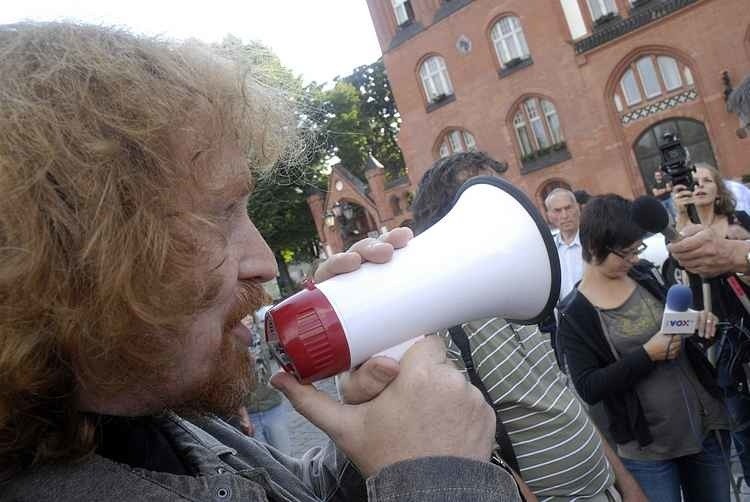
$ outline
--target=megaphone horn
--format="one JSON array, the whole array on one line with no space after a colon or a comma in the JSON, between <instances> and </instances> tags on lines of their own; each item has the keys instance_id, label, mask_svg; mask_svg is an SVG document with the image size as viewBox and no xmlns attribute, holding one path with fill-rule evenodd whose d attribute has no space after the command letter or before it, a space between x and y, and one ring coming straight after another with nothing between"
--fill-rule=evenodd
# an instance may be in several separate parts
<instances>
[{"instance_id":1,"label":"megaphone horn","mask_svg":"<svg viewBox=\"0 0 750 502\"><path fill-rule=\"evenodd\" d=\"M266 334L273 352L283 367L304 382L316 381L342 372L360 364L377 353L410 339L467 321L499 316L516 323L529 324L538 323L550 315L558 299L560 287L560 264L553 238L542 217L528 198L516 187L504 180L492 177L476 177L466 182L456 195L452 209L441 220L394 253L392 260L385 264L364 264L355 272L335 277L317 285L310 283L305 289L272 308L266 316Z\"/></svg>"}]
</instances>

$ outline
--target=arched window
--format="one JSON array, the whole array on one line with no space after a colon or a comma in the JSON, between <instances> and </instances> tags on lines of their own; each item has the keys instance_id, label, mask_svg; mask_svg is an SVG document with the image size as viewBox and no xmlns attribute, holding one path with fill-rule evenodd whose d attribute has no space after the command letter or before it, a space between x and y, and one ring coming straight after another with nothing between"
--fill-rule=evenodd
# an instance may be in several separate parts
<instances>
[{"instance_id":1,"label":"arched window","mask_svg":"<svg viewBox=\"0 0 750 502\"><path fill-rule=\"evenodd\" d=\"M514 115L513 124L517 141L523 157L531 156L554 147L561 146L564 142L564 137L558 113L554 105L549 101L543 98L532 97L523 101Z\"/></svg>"},{"instance_id":2,"label":"arched window","mask_svg":"<svg viewBox=\"0 0 750 502\"><path fill-rule=\"evenodd\" d=\"M439 155L441 159L452 154L468 151L475 151L477 147L475 139L473 135L467 131L459 129L452 129L445 134L439 148Z\"/></svg>"},{"instance_id":3,"label":"arched window","mask_svg":"<svg viewBox=\"0 0 750 502\"><path fill-rule=\"evenodd\" d=\"M511 62L524 60L529 58L530 54L520 21L516 16L507 16L500 19L493 27L491 31L491 35L497 56L503 66L507 66Z\"/></svg>"},{"instance_id":4,"label":"arched window","mask_svg":"<svg viewBox=\"0 0 750 502\"><path fill-rule=\"evenodd\" d=\"M682 64L673 57L662 55L647 55L639 58L629 65L622 75L619 82L619 89L615 89L614 102L618 112L623 112L627 108L635 107L645 101L650 101L666 94L680 91L695 84L690 68Z\"/></svg>"},{"instance_id":5,"label":"arched window","mask_svg":"<svg viewBox=\"0 0 750 502\"><path fill-rule=\"evenodd\" d=\"M689 118L676 117L668 119L651 126L643 132L633 145L634 152L646 186L649 192L655 186L654 172L660 168L661 162L661 153L659 146L666 132L677 134L683 145L688 151L691 160L697 162L707 162L716 166L716 161L711 140L703 123Z\"/></svg>"},{"instance_id":6,"label":"arched window","mask_svg":"<svg viewBox=\"0 0 750 502\"><path fill-rule=\"evenodd\" d=\"M560 188L572 191L570 184L563 180L557 179L546 181L543 185L538 192L542 205L550 193L554 190Z\"/></svg>"},{"instance_id":7,"label":"arched window","mask_svg":"<svg viewBox=\"0 0 750 502\"><path fill-rule=\"evenodd\" d=\"M432 103L441 101L444 98L453 94L453 88L449 77L445 60L439 56L432 56L425 60L420 67L420 75L428 102Z\"/></svg>"}]
</instances>

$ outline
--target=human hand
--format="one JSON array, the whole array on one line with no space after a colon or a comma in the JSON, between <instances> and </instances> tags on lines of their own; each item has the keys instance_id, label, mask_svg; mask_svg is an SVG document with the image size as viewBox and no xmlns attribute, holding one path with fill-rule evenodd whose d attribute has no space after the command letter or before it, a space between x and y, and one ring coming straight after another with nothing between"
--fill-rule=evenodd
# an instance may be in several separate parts
<instances>
[{"instance_id":1,"label":"human hand","mask_svg":"<svg viewBox=\"0 0 750 502\"><path fill-rule=\"evenodd\" d=\"M672 197L676 211L680 214L687 215L687 205L693 202L693 195L692 191L688 190L686 186L682 185L676 185L672 187Z\"/></svg>"},{"instance_id":2,"label":"human hand","mask_svg":"<svg viewBox=\"0 0 750 502\"><path fill-rule=\"evenodd\" d=\"M315 282L320 283L336 275L352 272L360 267L363 262L386 263L391 259L394 250L405 247L414 236L410 228L400 227L385 233L377 238L366 238L352 245L347 252L337 253L321 264L315 273L314 278Z\"/></svg>"},{"instance_id":3,"label":"human hand","mask_svg":"<svg viewBox=\"0 0 750 502\"><path fill-rule=\"evenodd\" d=\"M643 346L652 361L663 361L675 359L681 351L682 341L680 337L675 335L666 335L659 331L645 344Z\"/></svg>"},{"instance_id":4,"label":"human hand","mask_svg":"<svg viewBox=\"0 0 750 502\"><path fill-rule=\"evenodd\" d=\"M744 273L748 271L748 264L745 258L750 250L750 242L726 239L716 233L713 229L699 225L688 225L680 232L684 237L678 242L673 242L667 246L670 253L680 264L684 268L690 272L706 278L710 278L729 272L735 272Z\"/></svg>"},{"instance_id":5,"label":"human hand","mask_svg":"<svg viewBox=\"0 0 750 502\"><path fill-rule=\"evenodd\" d=\"M398 375L400 368L399 362L388 357L378 356L370 359L357 368L339 375L339 386L342 402L346 404L360 404L371 400L378 396Z\"/></svg>"},{"instance_id":6,"label":"human hand","mask_svg":"<svg viewBox=\"0 0 750 502\"><path fill-rule=\"evenodd\" d=\"M254 436L254 427L248 413L247 409L243 406L241 406L238 411L239 423L240 429L243 434L250 437Z\"/></svg>"},{"instance_id":7,"label":"human hand","mask_svg":"<svg viewBox=\"0 0 750 502\"><path fill-rule=\"evenodd\" d=\"M716 333L716 329L718 321L718 317L714 314L705 310L700 312L698 323L698 335L702 338L709 340L714 338Z\"/></svg>"},{"instance_id":8,"label":"human hand","mask_svg":"<svg viewBox=\"0 0 750 502\"><path fill-rule=\"evenodd\" d=\"M280 373L273 377L272 384L285 394L297 411L328 434L358 467L365 477L372 476L384 467L400 461L430 456L455 456L485 461L489 460L495 437L495 414L482 395L448 360L444 343L436 337L428 337L423 341L418 342L402 357L400 372L393 382L369 402L353 405L339 403L310 385L301 385L290 374Z\"/></svg>"},{"instance_id":9,"label":"human hand","mask_svg":"<svg viewBox=\"0 0 750 502\"><path fill-rule=\"evenodd\" d=\"M734 224L728 226L726 238L732 240L750 240L750 233L745 228L740 225Z\"/></svg>"}]
</instances>

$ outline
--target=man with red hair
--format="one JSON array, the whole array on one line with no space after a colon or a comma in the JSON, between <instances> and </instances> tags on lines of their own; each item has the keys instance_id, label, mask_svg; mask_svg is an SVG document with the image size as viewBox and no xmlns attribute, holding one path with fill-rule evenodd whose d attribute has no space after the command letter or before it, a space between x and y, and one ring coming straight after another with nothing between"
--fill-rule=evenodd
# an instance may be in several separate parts
<instances>
[{"instance_id":1,"label":"man with red hair","mask_svg":"<svg viewBox=\"0 0 750 502\"><path fill-rule=\"evenodd\" d=\"M255 177L289 151L288 134L295 122L285 99L251 78L255 71L203 47L169 44L99 27L52 23L0 26L0 394L0 491L4 500L413 500L514 500L518 492L508 473L488 463L495 429L492 412L447 359L437 339L416 344L399 363L381 357L367 362L346 381L343 405L281 373L272 380L298 410L336 441L297 460L245 437L213 416L234 412L252 387L249 330L239 322L266 302L260 284L276 277L275 259L245 210ZM317 280L356 269L364 261L384 262L412 236L406 229L361 242L322 266Z\"/></svg>"}]
</instances>

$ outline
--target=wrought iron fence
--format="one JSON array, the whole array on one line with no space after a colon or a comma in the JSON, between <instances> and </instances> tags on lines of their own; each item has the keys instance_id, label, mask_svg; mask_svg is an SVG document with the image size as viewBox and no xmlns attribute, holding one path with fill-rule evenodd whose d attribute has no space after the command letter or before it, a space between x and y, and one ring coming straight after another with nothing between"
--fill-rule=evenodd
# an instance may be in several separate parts
<instances>
[{"instance_id":1,"label":"wrought iron fence","mask_svg":"<svg viewBox=\"0 0 750 502\"><path fill-rule=\"evenodd\" d=\"M700 1L701 0L664 0L654 4L634 9L629 17L610 22L598 29L591 35L575 43L575 50L576 54L581 54L600 46L668 15L680 9Z\"/></svg>"}]
</instances>

